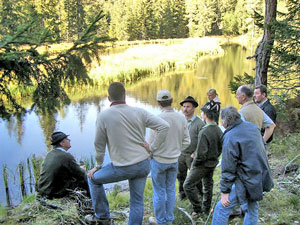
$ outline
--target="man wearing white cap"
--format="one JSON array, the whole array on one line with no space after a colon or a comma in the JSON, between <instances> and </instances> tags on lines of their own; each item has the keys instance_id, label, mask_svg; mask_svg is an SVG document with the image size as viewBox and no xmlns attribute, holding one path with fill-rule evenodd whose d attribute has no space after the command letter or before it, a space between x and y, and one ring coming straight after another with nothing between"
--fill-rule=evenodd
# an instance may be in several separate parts
<instances>
[{"instance_id":1,"label":"man wearing white cap","mask_svg":"<svg viewBox=\"0 0 300 225\"><path fill-rule=\"evenodd\" d=\"M176 192L175 188L178 165L178 158L180 155L182 150L187 148L190 144L190 138L186 118L181 113L175 112L171 105L173 100L169 91L167 90L160 90L157 95L157 102L162 111L159 117L167 121L170 126L165 140L156 150L152 151L152 158L150 165L153 188L153 197L154 217L150 217L149 220L150 224L171 224L174 219L174 211L176 200ZM150 145L158 134L156 131L151 130L149 141Z\"/></svg>"}]
</instances>

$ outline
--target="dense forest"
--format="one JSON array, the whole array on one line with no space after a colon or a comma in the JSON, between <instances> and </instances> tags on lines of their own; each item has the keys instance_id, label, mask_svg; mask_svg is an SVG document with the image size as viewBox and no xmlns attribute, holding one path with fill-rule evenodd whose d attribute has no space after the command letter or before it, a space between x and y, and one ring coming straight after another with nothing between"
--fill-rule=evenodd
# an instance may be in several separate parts
<instances>
[{"instance_id":1,"label":"dense forest","mask_svg":"<svg viewBox=\"0 0 300 225\"><path fill-rule=\"evenodd\" d=\"M0 0L0 35L9 35L15 33L19 25L23 25L34 19L38 20L38 26L42 29L47 27L56 41L71 41L76 40L99 11L103 10L105 15L105 19L101 20L101 27L98 31L101 35L105 35L120 40L141 40L150 39L173 38L200 37L210 35L222 34L231 35L238 35L250 32L254 35L255 29L253 17L255 13L263 14L264 0Z\"/></svg>"}]
</instances>

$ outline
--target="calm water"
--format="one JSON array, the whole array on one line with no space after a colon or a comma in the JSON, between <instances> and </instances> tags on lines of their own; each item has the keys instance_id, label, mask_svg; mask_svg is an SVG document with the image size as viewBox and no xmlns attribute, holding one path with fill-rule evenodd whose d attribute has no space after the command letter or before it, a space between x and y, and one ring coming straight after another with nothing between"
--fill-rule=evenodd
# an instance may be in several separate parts
<instances>
[{"instance_id":1,"label":"calm water","mask_svg":"<svg viewBox=\"0 0 300 225\"><path fill-rule=\"evenodd\" d=\"M79 102L73 102L64 108L54 116L44 116L38 115L33 112L27 115L23 118L13 118L10 122L6 122L0 119L0 141L1 145L0 150L0 204L6 205L6 198L2 173L3 166L6 165L8 169L10 193L10 197L13 204L18 204L21 198L21 193L18 180L17 165L21 162L26 162L26 158L31 158L33 154L38 157L45 156L50 147L49 142L49 138L53 129L62 131L70 135L72 148L68 151L74 155L77 160L86 159L94 156L94 150L93 145L95 129L95 122L97 113L108 108L110 104L106 97L94 97L94 98L84 99ZM156 105L155 97L158 90L162 89L166 89L170 90L174 100L173 106L180 112L180 107L179 102L189 95L194 96L198 101L200 106L207 102L206 91L210 88L216 88L222 103L222 107L232 105L239 107L237 101L228 88L229 82L234 75L247 73L253 74L253 69L255 65L254 61L246 60L246 57L253 54L248 50L236 45L224 47L226 54L222 57L208 57L202 59L196 71L180 74L176 74L165 76L160 79L148 79L140 82L128 89L126 98L127 104L141 107L157 115L160 111ZM27 170L25 183L33 183L29 178ZM107 153L104 163L110 162L109 157ZM199 106L196 111L196 115L200 115ZM29 193L29 185L27 185L27 192Z\"/></svg>"}]
</instances>

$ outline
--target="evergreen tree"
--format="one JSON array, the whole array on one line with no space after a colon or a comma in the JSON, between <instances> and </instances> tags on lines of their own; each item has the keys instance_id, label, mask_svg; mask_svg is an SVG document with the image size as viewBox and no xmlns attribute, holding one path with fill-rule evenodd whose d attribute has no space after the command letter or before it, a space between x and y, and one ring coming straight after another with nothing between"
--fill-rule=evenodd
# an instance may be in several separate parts
<instances>
[{"instance_id":1,"label":"evergreen tree","mask_svg":"<svg viewBox=\"0 0 300 225\"><path fill-rule=\"evenodd\" d=\"M270 64L270 68L269 85L278 93L283 93L290 94L293 96L300 95L300 42L299 44L300 36L300 6L298 0L287 0L288 13L281 13L279 18L277 22L275 22L275 27L276 31L275 36L275 42L274 46L272 50L272 55Z\"/></svg>"},{"instance_id":2,"label":"evergreen tree","mask_svg":"<svg viewBox=\"0 0 300 225\"><path fill-rule=\"evenodd\" d=\"M18 21L15 19L18 18L16 10L17 0L5 1L7 0L2 0L0 1L1 5L1 9L0 13L1 19L1 27L0 32L3 36L4 35L10 34L15 32L18 25Z\"/></svg>"},{"instance_id":3,"label":"evergreen tree","mask_svg":"<svg viewBox=\"0 0 300 225\"><path fill-rule=\"evenodd\" d=\"M128 2L127 0L110 0L108 6L110 10L110 20L109 35L111 38L115 38L119 40L128 40L129 36L127 32L128 18L129 13Z\"/></svg>"},{"instance_id":4,"label":"evergreen tree","mask_svg":"<svg viewBox=\"0 0 300 225\"><path fill-rule=\"evenodd\" d=\"M15 35L3 37L0 41L0 91L1 95L0 102L0 118L8 117L12 114L17 114L26 112L21 103L12 95L10 87L17 84L21 88L25 88L30 87L34 89L33 98L34 103L32 108L42 112L46 112L50 113L58 108L65 103L69 103L70 101L63 88L62 84L68 84L72 85L76 82L88 82L89 80L83 59L87 62L91 62L90 57L94 56L98 59L97 51L98 47L97 43L102 42L109 39L95 36L97 28L97 22L104 17L101 11L94 20L83 33L78 40L76 40L70 48L55 55L51 55L47 52L41 53L36 49L41 45L52 41L50 33L46 28L42 33L39 29L35 34L32 31L35 25L34 21L27 25L19 28ZM23 48L25 44L28 48Z\"/></svg>"},{"instance_id":5,"label":"evergreen tree","mask_svg":"<svg viewBox=\"0 0 300 225\"><path fill-rule=\"evenodd\" d=\"M51 36L55 39L61 39L62 37L60 26L61 21L60 18L60 14L61 10L59 2L61 2L58 0L39 0L37 5L36 5L38 13L41 15L42 19L42 26L47 28L51 34Z\"/></svg>"}]
</instances>

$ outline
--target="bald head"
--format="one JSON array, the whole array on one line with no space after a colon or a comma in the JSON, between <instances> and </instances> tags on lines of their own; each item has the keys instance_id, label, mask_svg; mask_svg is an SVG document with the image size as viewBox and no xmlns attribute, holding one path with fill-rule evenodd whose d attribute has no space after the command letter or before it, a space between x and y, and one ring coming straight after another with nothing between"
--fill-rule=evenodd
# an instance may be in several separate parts
<instances>
[{"instance_id":1,"label":"bald head","mask_svg":"<svg viewBox=\"0 0 300 225\"><path fill-rule=\"evenodd\" d=\"M252 88L247 85L243 85L239 87L236 93L236 97L239 103L240 104L242 105L247 102L251 100L252 100L253 95L253 91Z\"/></svg>"}]
</instances>

